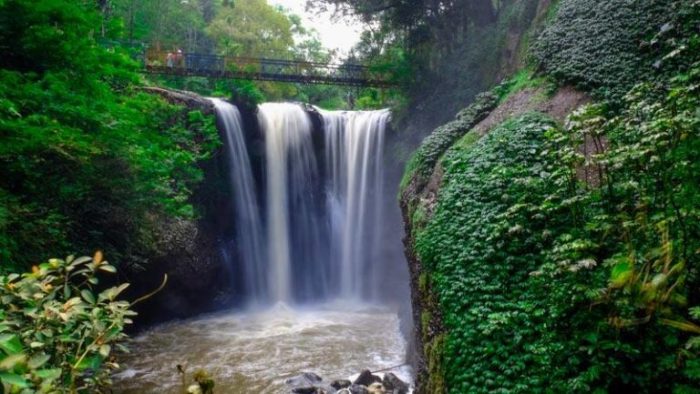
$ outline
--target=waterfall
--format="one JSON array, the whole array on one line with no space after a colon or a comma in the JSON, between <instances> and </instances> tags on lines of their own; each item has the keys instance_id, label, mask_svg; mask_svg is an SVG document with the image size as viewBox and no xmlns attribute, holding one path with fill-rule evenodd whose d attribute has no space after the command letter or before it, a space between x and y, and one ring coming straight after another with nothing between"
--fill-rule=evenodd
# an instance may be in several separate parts
<instances>
[{"instance_id":1,"label":"waterfall","mask_svg":"<svg viewBox=\"0 0 700 394\"><path fill-rule=\"evenodd\" d=\"M294 302L323 301L334 298L368 300L376 297L380 286L381 230L384 222L382 209L384 133L390 116L389 111L319 111L322 130L314 126L311 115L300 105L289 103L266 103L259 106L257 116L265 147L263 192L257 196L247 151L241 130L240 116L234 106L215 100L218 115L226 130L226 145L229 153L236 212L235 223L247 294L254 300L289 303Z\"/></svg>"},{"instance_id":2,"label":"waterfall","mask_svg":"<svg viewBox=\"0 0 700 394\"><path fill-rule=\"evenodd\" d=\"M382 159L384 140L384 134L390 113L386 111L340 112L322 111L326 135L326 175L328 179L328 200L333 267L340 274L338 279L340 294L343 298L371 298L376 297L379 284L377 280L380 255L380 231L382 223L381 197L383 190L383 171Z\"/></svg>"},{"instance_id":3,"label":"waterfall","mask_svg":"<svg viewBox=\"0 0 700 394\"><path fill-rule=\"evenodd\" d=\"M242 265L243 281L245 294L254 302L264 301L267 297L268 283L265 277L265 255L263 229L255 184L249 156L243 132L243 125L239 110L234 106L222 100L211 98L221 127L229 165L234 211L234 220L236 232L237 248ZM225 250L225 259L230 260L229 250Z\"/></svg>"},{"instance_id":4,"label":"waterfall","mask_svg":"<svg viewBox=\"0 0 700 394\"><path fill-rule=\"evenodd\" d=\"M295 298L314 298L315 286L321 288L319 293L324 293L323 267L319 265L322 245L317 202L314 196L317 191L319 182L319 173L312 138L312 123L306 111L299 105L287 103L267 103L259 106L258 115L262 131L265 135L268 233L269 273L272 299L279 302L288 302Z\"/></svg>"}]
</instances>

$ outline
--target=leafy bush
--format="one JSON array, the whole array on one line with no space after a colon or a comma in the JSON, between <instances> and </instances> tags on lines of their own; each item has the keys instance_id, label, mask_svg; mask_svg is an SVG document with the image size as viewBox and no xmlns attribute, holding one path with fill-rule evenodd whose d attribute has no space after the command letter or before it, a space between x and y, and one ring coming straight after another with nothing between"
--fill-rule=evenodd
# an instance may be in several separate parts
<instances>
[{"instance_id":1,"label":"leafy bush","mask_svg":"<svg viewBox=\"0 0 700 394\"><path fill-rule=\"evenodd\" d=\"M54 259L34 267L31 273L0 276L0 377L5 393L101 392L102 388L110 384L110 373L119 366L114 362L113 352L125 349L121 343L127 336L122 331L136 313L130 310L130 302L115 299L129 284L124 284L95 293L99 283L98 272L115 273L115 267L104 261L99 252L93 257L69 257L64 260Z\"/></svg>"},{"instance_id":2,"label":"leafy bush","mask_svg":"<svg viewBox=\"0 0 700 394\"><path fill-rule=\"evenodd\" d=\"M653 36L660 30L675 27L675 18L683 2L674 0L638 0L634 1L618 0L601 2L594 0L560 0L555 18L544 30L533 46L532 53L543 71L561 82L573 84L584 90L593 91L602 98L618 101L641 79L648 79L654 75L654 65L659 59L659 52L650 43Z\"/></svg>"},{"instance_id":3,"label":"leafy bush","mask_svg":"<svg viewBox=\"0 0 700 394\"><path fill-rule=\"evenodd\" d=\"M161 99L138 91L139 76L134 71L136 65L118 48L108 50L98 45L93 35L103 21L94 3L63 0L9 0L0 3L0 47L5 48L0 63L0 188L0 248L3 261L0 272L25 268L32 262L45 260L47 250L65 254L72 250L91 250L100 244L117 262L148 250L148 237L158 216L171 215L191 218L195 213L188 200L193 189L203 177L196 162L208 158L217 146L218 138L213 117L168 104Z\"/></svg>"}]
</instances>

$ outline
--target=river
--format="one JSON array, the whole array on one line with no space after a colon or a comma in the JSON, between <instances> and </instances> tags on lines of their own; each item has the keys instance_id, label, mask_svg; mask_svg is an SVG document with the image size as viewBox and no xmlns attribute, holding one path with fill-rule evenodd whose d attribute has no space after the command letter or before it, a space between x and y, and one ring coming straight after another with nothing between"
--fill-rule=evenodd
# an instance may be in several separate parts
<instances>
[{"instance_id":1,"label":"river","mask_svg":"<svg viewBox=\"0 0 700 394\"><path fill-rule=\"evenodd\" d=\"M345 379L365 368L375 371L403 364L405 359L406 343L399 330L398 315L389 309L365 305L331 304L295 309L279 304L271 309L253 312L238 312L221 313L185 321L170 323L156 327L136 337L131 345L132 352L120 362L129 367L115 376L115 391L123 394L164 393L182 394L181 376L177 372L177 364L185 365L188 376L200 368L207 371L215 380L215 392L232 394L271 393L290 392L284 381L303 372L314 372L326 380ZM404 365L391 371L407 382L411 380L411 370Z\"/></svg>"}]
</instances>

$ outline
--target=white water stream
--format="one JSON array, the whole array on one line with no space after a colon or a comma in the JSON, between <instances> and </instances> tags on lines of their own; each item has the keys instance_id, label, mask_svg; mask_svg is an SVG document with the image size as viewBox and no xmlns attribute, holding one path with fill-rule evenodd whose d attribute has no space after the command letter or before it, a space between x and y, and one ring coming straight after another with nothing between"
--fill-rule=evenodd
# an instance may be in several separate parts
<instances>
[{"instance_id":1,"label":"white water stream","mask_svg":"<svg viewBox=\"0 0 700 394\"><path fill-rule=\"evenodd\" d=\"M136 337L131 347L134 352L121 362L129 367L116 376L116 392L127 394L170 393L179 394L183 392L176 364L186 365L189 374L201 368L210 373L215 381L215 392L228 394L289 393L285 380L304 372L315 372L326 380L345 379L365 368L377 370L403 364L406 343L399 331L397 315L389 310L368 306L335 304L295 310L279 305L267 311L219 314L160 326ZM410 369L404 367L391 370L405 381L410 381Z\"/></svg>"}]
</instances>

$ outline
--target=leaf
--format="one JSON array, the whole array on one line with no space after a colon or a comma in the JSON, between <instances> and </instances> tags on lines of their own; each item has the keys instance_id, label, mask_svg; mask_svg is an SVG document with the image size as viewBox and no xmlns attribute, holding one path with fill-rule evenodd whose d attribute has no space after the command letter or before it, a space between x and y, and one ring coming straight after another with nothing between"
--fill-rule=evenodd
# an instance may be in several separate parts
<instances>
[{"instance_id":1,"label":"leaf","mask_svg":"<svg viewBox=\"0 0 700 394\"><path fill-rule=\"evenodd\" d=\"M29 387L27 380L22 377L22 376L10 373L0 373L0 379L3 383L8 384L11 386L15 386L21 388L25 388Z\"/></svg>"},{"instance_id":2,"label":"leaf","mask_svg":"<svg viewBox=\"0 0 700 394\"><path fill-rule=\"evenodd\" d=\"M97 250L94 255L92 259L95 264L98 264L102 262L103 258L103 253L99 250Z\"/></svg>"},{"instance_id":3,"label":"leaf","mask_svg":"<svg viewBox=\"0 0 700 394\"><path fill-rule=\"evenodd\" d=\"M623 287L631 278L634 272L631 263L624 261L619 263L614 266L611 272L611 278L610 280L613 287Z\"/></svg>"},{"instance_id":4,"label":"leaf","mask_svg":"<svg viewBox=\"0 0 700 394\"><path fill-rule=\"evenodd\" d=\"M62 371L60 368L48 369L38 370L33 373L38 377L42 379L49 380L58 379L61 375Z\"/></svg>"},{"instance_id":5,"label":"leaf","mask_svg":"<svg viewBox=\"0 0 700 394\"><path fill-rule=\"evenodd\" d=\"M700 307L696 307L698 306L689 308L689 312L690 316L694 319L700 319Z\"/></svg>"},{"instance_id":6,"label":"leaf","mask_svg":"<svg viewBox=\"0 0 700 394\"><path fill-rule=\"evenodd\" d=\"M31 369L36 369L44 365L50 358L50 356L46 354L40 354L34 356L29 360L28 364Z\"/></svg>"},{"instance_id":7,"label":"leaf","mask_svg":"<svg viewBox=\"0 0 700 394\"><path fill-rule=\"evenodd\" d=\"M83 370L87 369L98 370L100 366L102 363L102 359L99 355L95 355L93 356L84 358L77 366L78 371L79 370Z\"/></svg>"},{"instance_id":8,"label":"leaf","mask_svg":"<svg viewBox=\"0 0 700 394\"><path fill-rule=\"evenodd\" d=\"M86 289L85 289L81 291L81 296L82 296L84 300L91 304L94 304L96 300L93 294L90 290Z\"/></svg>"},{"instance_id":9,"label":"leaf","mask_svg":"<svg viewBox=\"0 0 700 394\"><path fill-rule=\"evenodd\" d=\"M66 301L63 305L63 309L66 310L67 310L73 307L82 303L82 300L78 297L73 297Z\"/></svg>"},{"instance_id":10,"label":"leaf","mask_svg":"<svg viewBox=\"0 0 700 394\"><path fill-rule=\"evenodd\" d=\"M34 341L30 343L30 348L34 349L39 348L44 346L44 343L36 341Z\"/></svg>"},{"instance_id":11,"label":"leaf","mask_svg":"<svg viewBox=\"0 0 700 394\"><path fill-rule=\"evenodd\" d=\"M103 264L99 266L99 268L100 270L111 273L116 273L117 271L117 269L113 266L109 264Z\"/></svg>"},{"instance_id":12,"label":"leaf","mask_svg":"<svg viewBox=\"0 0 700 394\"><path fill-rule=\"evenodd\" d=\"M26 355L22 353L11 355L6 357L0 361L0 370L8 370L6 371L12 370L16 367L25 363L26 359Z\"/></svg>"},{"instance_id":13,"label":"leaf","mask_svg":"<svg viewBox=\"0 0 700 394\"><path fill-rule=\"evenodd\" d=\"M23 347L21 342L19 336L12 334L5 334L0 336L0 349L4 350L9 355L20 353L22 351Z\"/></svg>"},{"instance_id":14,"label":"leaf","mask_svg":"<svg viewBox=\"0 0 700 394\"><path fill-rule=\"evenodd\" d=\"M78 258L71 263L68 267L68 269L69 271L75 268L80 265L84 264L91 261L92 259L89 257L84 256L79 258Z\"/></svg>"},{"instance_id":15,"label":"leaf","mask_svg":"<svg viewBox=\"0 0 700 394\"><path fill-rule=\"evenodd\" d=\"M99 352L105 358L109 356L111 350L111 346L106 344L101 346L100 345Z\"/></svg>"},{"instance_id":16,"label":"leaf","mask_svg":"<svg viewBox=\"0 0 700 394\"><path fill-rule=\"evenodd\" d=\"M128 283L125 283L117 287L114 287L107 289L100 293L98 297L100 301L103 300L108 300L113 301L120 293L126 289L129 285Z\"/></svg>"},{"instance_id":17,"label":"leaf","mask_svg":"<svg viewBox=\"0 0 700 394\"><path fill-rule=\"evenodd\" d=\"M679 321L668 319L662 318L658 321L665 325L676 328L683 331L695 333L700 335L700 326L688 321Z\"/></svg>"}]
</instances>

